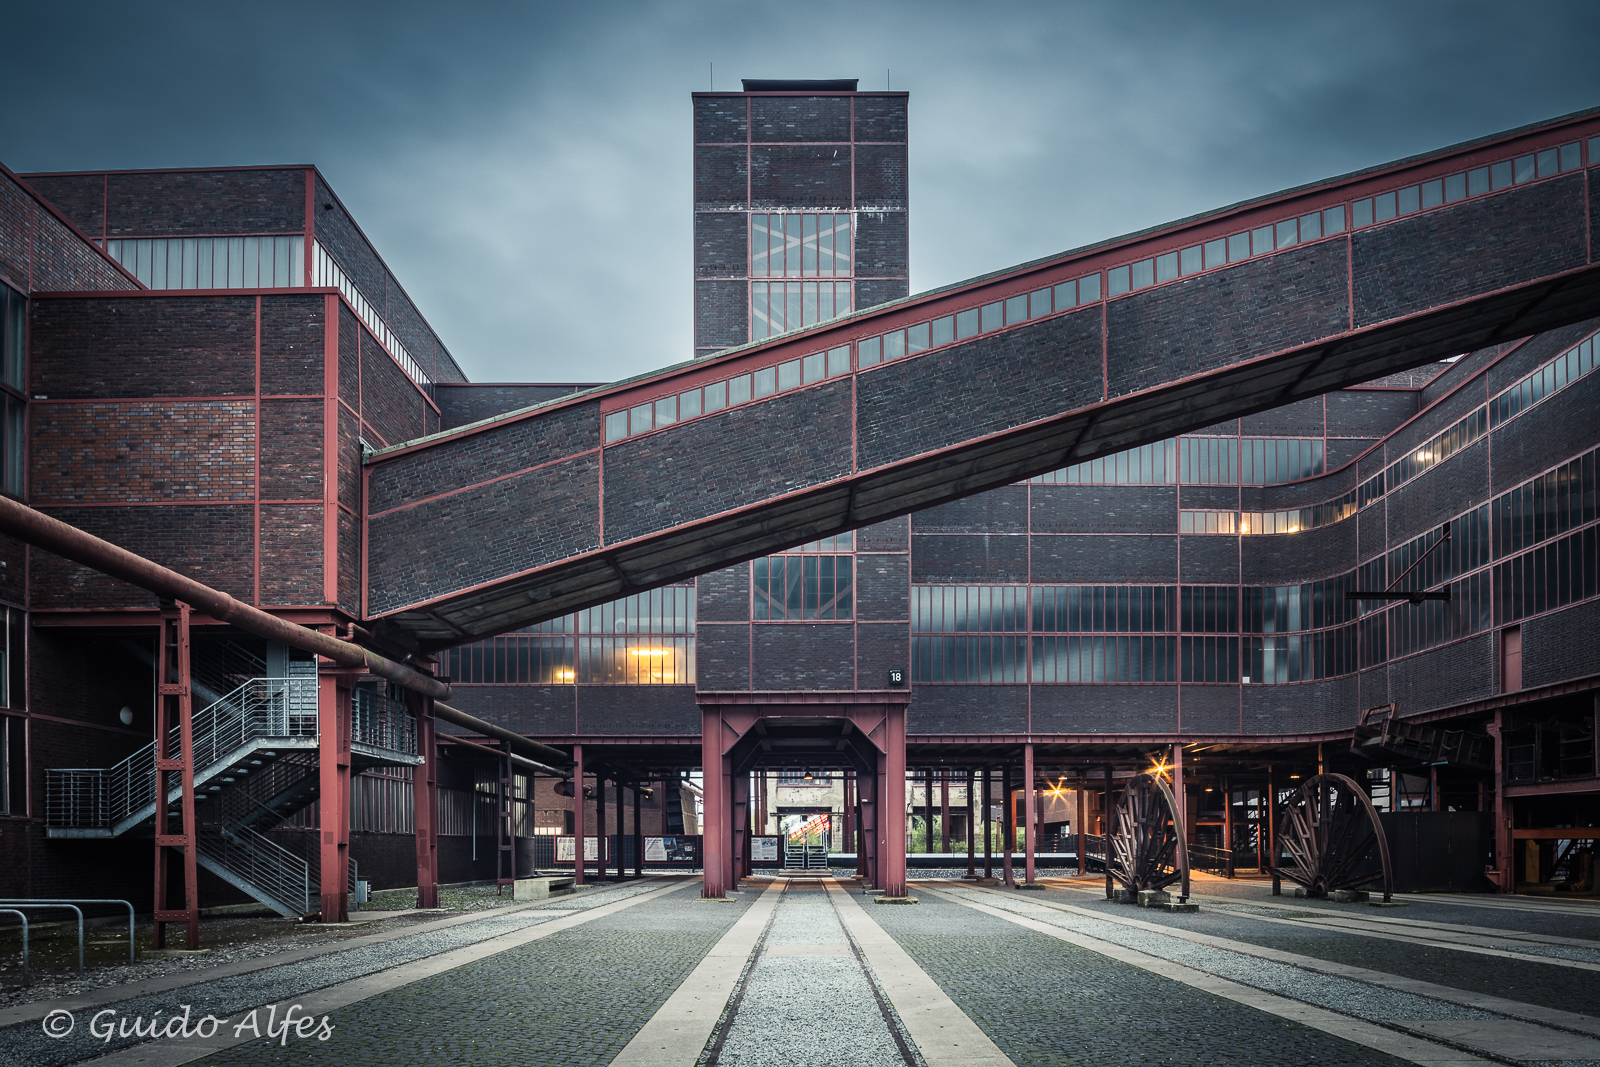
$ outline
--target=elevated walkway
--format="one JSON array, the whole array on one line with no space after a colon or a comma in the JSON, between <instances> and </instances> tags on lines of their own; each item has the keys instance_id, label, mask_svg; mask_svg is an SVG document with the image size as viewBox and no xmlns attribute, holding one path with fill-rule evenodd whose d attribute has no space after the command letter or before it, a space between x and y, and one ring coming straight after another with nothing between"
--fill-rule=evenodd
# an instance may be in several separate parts
<instances>
[{"instance_id":1,"label":"elevated walkway","mask_svg":"<svg viewBox=\"0 0 1600 1067\"><path fill-rule=\"evenodd\" d=\"M1600 275L1591 223L1600 165L1599 109L1279 193L992 274L799 331L370 454L367 605L378 626L432 649L490 636L775 551L1129 448L1600 315Z\"/></svg>"}]
</instances>

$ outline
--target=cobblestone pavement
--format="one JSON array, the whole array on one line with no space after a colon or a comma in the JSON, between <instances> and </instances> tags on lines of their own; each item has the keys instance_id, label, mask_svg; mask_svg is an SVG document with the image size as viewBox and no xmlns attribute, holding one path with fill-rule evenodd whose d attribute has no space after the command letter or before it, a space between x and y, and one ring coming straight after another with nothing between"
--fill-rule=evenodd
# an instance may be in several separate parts
<instances>
[{"instance_id":1,"label":"cobblestone pavement","mask_svg":"<svg viewBox=\"0 0 1600 1067\"><path fill-rule=\"evenodd\" d=\"M365 1065L507 1065L511 1067L590 1067L610 1061L756 897L748 891L732 904L704 903L688 888L630 909L370 998L333 1014L334 1034L328 1041L252 1042L206 1061L216 1067L292 1064Z\"/></svg>"},{"instance_id":2,"label":"cobblestone pavement","mask_svg":"<svg viewBox=\"0 0 1600 1067\"><path fill-rule=\"evenodd\" d=\"M159 1011L170 1017L189 1003L195 1020L207 1014L237 1019L254 1008L289 1000L310 991L547 922L579 908L590 908L663 888L662 881L644 881L636 884L593 890L579 896L558 898L546 905L486 917L478 921L353 948L172 991L107 1002L103 1007L113 1009L122 1017L154 1018ZM0 1028L0 1063L53 1067L140 1043L136 1037L114 1037L103 1043L89 1036L87 1021L66 1038L52 1041L35 1021Z\"/></svg>"},{"instance_id":3,"label":"cobblestone pavement","mask_svg":"<svg viewBox=\"0 0 1600 1067\"><path fill-rule=\"evenodd\" d=\"M1600 973L1550 965L1531 958L1540 956L1600 964L1600 931L1582 916L1542 915L1534 903L1527 912L1505 907L1458 907L1415 899L1404 909L1376 909L1360 904L1343 905L1253 894L1228 894L1229 904L1203 903L1200 913L1181 915L1138 910L1105 901L1100 893L1048 892L1046 897L1072 906L1115 915L1132 915L1180 930L1225 937L1266 947L1557 1009L1588 1014L1600 1012ZM1399 919L1482 928L1496 927L1567 939L1595 939L1593 948L1518 943L1514 951L1523 958L1482 954L1438 946L1362 936L1332 928L1282 924L1281 920L1301 918L1314 921L1331 916L1382 932L1427 940L1432 930L1394 926L1387 921ZM1192 886L1202 897L1221 897L1212 881ZM1487 944L1506 944L1492 937L1472 938ZM1267 901L1289 907L1261 907Z\"/></svg>"},{"instance_id":4,"label":"cobblestone pavement","mask_svg":"<svg viewBox=\"0 0 1600 1067\"><path fill-rule=\"evenodd\" d=\"M736 992L737 1007L731 1007L720 1044L715 1038L705 1060L708 1067L902 1067L917 1060L901 1050L910 1046L895 1017L887 1017L866 969L857 958L826 890L820 885L792 884L780 901L763 941L759 944L742 992Z\"/></svg>"},{"instance_id":5,"label":"cobblestone pavement","mask_svg":"<svg viewBox=\"0 0 1600 1067\"><path fill-rule=\"evenodd\" d=\"M1406 1062L1178 984L1134 967L967 908L925 892L917 908L876 908L873 916L1018 1065L1091 1064L1287 1064L1394 1065Z\"/></svg>"}]
</instances>

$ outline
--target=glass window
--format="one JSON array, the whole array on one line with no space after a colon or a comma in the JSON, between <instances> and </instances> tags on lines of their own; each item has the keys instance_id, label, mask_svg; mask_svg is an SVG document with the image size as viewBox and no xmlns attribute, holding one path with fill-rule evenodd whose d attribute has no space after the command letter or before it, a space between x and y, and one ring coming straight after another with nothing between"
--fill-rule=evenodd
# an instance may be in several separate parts
<instances>
[{"instance_id":1,"label":"glass window","mask_svg":"<svg viewBox=\"0 0 1600 1067\"><path fill-rule=\"evenodd\" d=\"M723 409L727 405L728 387L728 382L719 382L705 387L704 394L704 409L707 413Z\"/></svg>"},{"instance_id":2,"label":"glass window","mask_svg":"<svg viewBox=\"0 0 1600 1067\"><path fill-rule=\"evenodd\" d=\"M835 273L834 246L834 215L830 213L818 216L818 275L831 278Z\"/></svg>"},{"instance_id":3,"label":"glass window","mask_svg":"<svg viewBox=\"0 0 1600 1067\"><path fill-rule=\"evenodd\" d=\"M630 414L630 433L636 434L651 430L653 423L653 404L644 404L632 408Z\"/></svg>"},{"instance_id":4,"label":"glass window","mask_svg":"<svg viewBox=\"0 0 1600 1067\"><path fill-rule=\"evenodd\" d=\"M1056 310L1062 310L1077 306L1077 285L1075 281L1068 281L1056 286L1054 297L1054 306Z\"/></svg>"},{"instance_id":5,"label":"glass window","mask_svg":"<svg viewBox=\"0 0 1600 1067\"><path fill-rule=\"evenodd\" d=\"M818 282L804 282L803 287L803 299L802 316L799 321L801 325L810 326L819 321L818 312ZM831 289L831 283L827 286Z\"/></svg>"},{"instance_id":6,"label":"glass window","mask_svg":"<svg viewBox=\"0 0 1600 1067\"><path fill-rule=\"evenodd\" d=\"M1133 264L1131 268L1132 276L1131 285L1133 289L1141 289L1154 283L1154 260L1147 259Z\"/></svg>"},{"instance_id":7,"label":"glass window","mask_svg":"<svg viewBox=\"0 0 1600 1067\"><path fill-rule=\"evenodd\" d=\"M818 312L817 310L818 321L824 321L836 316L834 294L835 296L836 283L822 282L824 283L811 283L817 290Z\"/></svg>"},{"instance_id":8,"label":"glass window","mask_svg":"<svg viewBox=\"0 0 1600 1067\"><path fill-rule=\"evenodd\" d=\"M1580 160L1580 147L1578 141L1561 146L1559 150L1559 169L1563 172L1577 168L1581 165Z\"/></svg>"},{"instance_id":9,"label":"glass window","mask_svg":"<svg viewBox=\"0 0 1600 1067\"><path fill-rule=\"evenodd\" d=\"M1231 235L1228 239L1228 258L1230 262L1246 259L1250 255L1249 236L1248 232Z\"/></svg>"},{"instance_id":10,"label":"glass window","mask_svg":"<svg viewBox=\"0 0 1600 1067\"><path fill-rule=\"evenodd\" d=\"M659 398L655 404L655 423L658 427L674 424L677 420L677 396Z\"/></svg>"},{"instance_id":11,"label":"glass window","mask_svg":"<svg viewBox=\"0 0 1600 1067\"><path fill-rule=\"evenodd\" d=\"M27 301L21 294L0 284L0 331L4 332L0 340L0 380L21 392L24 388L24 384Z\"/></svg>"},{"instance_id":12,"label":"glass window","mask_svg":"<svg viewBox=\"0 0 1600 1067\"><path fill-rule=\"evenodd\" d=\"M1345 208L1342 206L1325 210L1322 214L1323 218L1323 233L1329 235L1345 232L1346 227Z\"/></svg>"},{"instance_id":13,"label":"glass window","mask_svg":"<svg viewBox=\"0 0 1600 1067\"><path fill-rule=\"evenodd\" d=\"M801 216L802 222L802 275L809 277L816 277L818 268L817 215L807 213Z\"/></svg>"},{"instance_id":14,"label":"glass window","mask_svg":"<svg viewBox=\"0 0 1600 1067\"><path fill-rule=\"evenodd\" d=\"M1264 227L1260 227L1253 230L1251 236L1253 254L1259 255L1274 249L1273 237L1273 227L1269 225Z\"/></svg>"},{"instance_id":15,"label":"glass window","mask_svg":"<svg viewBox=\"0 0 1600 1067\"><path fill-rule=\"evenodd\" d=\"M610 442L622 439L628 435L628 413L626 409L608 414L605 419L605 428L606 442Z\"/></svg>"},{"instance_id":16,"label":"glass window","mask_svg":"<svg viewBox=\"0 0 1600 1067\"><path fill-rule=\"evenodd\" d=\"M837 316L849 314L852 309L851 282L837 282L834 287L835 297L835 303L834 314Z\"/></svg>"},{"instance_id":17,"label":"glass window","mask_svg":"<svg viewBox=\"0 0 1600 1067\"><path fill-rule=\"evenodd\" d=\"M791 214L783 216L785 224L784 229L785 244L784 277L799 277L801 273L801 258L800 254L802 218L801 214Z\"/></svg>"},{"instance_id":18,"label":"glass window","mask_svg":"<svg viewBox=\"0 0 1600 1067\"><path fill-rule=\"evenodd\" d=\"M686 419L694 418L702 413L702 397L701 390L695 389L679 394L679 414L681 418Z\"/></svg>"},{"instance_id":19,"label":"glass window","mask_svg":"<svg viewBox=\"0 0 1600 1067\"><path fill-rule=\"evenodd\" d=\"M792 331L800 328L804 322L801 311L801 292L803 283L793 282L786 284L786 318L783 327L784 331Z\"/></svg>"},{"instance_id":20,"label":"glass window","mask_svg":"<svg viewBox=\"0 0 1600 1067\"><path fill-rule=\"evenodd\" d=\"M836 276L845 276L851 274L851 215L847 213L835 214L834 245L835 269Z\"/></svg>"},{"instance_id":21,"label":"glass window","mask_svg":"<svg viewBox=\"0 0 1600 1067\"><path fill-rule=\"evenodd\" d=\"M1300 217L1298 224L1301 241L1311 241L1322 237L1322 216L1319 211Z\"/></svg>"},{"instance_id":22,"label":"glass window","mask_svg":"<svg viewBox=\"0 0 1600 1067\"><path fill-rule=\"evenodd\" d=\"M1129 278L1129 269L1126 265L1108 270L1108 292L1110 296L1116 296L1128 292L1130 287Z\"/></svg>"},{"instance_id":23,"label":"glass window","mask_svg":"<svg viewBox=\"0 0 1600 1067\"><path fill-rule=\"evenodd\" d=\"M1276 247L1283 248L1297 244L1299 240L1298 229L1298 220L1290 219L1277 223L1275 237Z\"/></svg>"},{"instance_id":24,"label":"glass window","mask_svg":"<svg viewBox=\"0 0 1600 1067\"><path fill-rule=\"evenodd\" d=\"M1537 152L1537 175L1542 178L1558 173L1559 168L1558 161L1558 151L1554 148Z\"/></svg>"},{"instance_id":25,"label":"glass window","mask_svg":"<svg viewBox=\"0 0 1600 1067\"><path fill-rule=\"evenodd\" d=\"M1375 221L1384 221L1395 217L1397 209L1396 196L1394 192L1379 195L1374 198L1374 215Z\"/></svg>"},{"instance_id":26,"label":"glass window","mask_svg":"<svg viewBox=\"0 0 1600 1067\"><path fill-rule=\"evenodd\" d=\"M1225 265L1227 261L1226 239L1220 239L1208 242L1204 246L1204 266L1209 269Z\"/></svg>"},{"instance_id":27,"label":"glass window","mask_svg":"<svg viewBox=\"0 0 1600 1067\"><path fill-rule=\"evenodd\" d=\"M1179 255L1180 261L1179 271L1183 275L1188 275L1200 271L1203 265L1201 245L1183 249Z\"/></svg>"},{"instance_id":28,"label":"glass window","mask_svg":"<svg viewBox=\"0 0 1600 1067\"><path fill-rule=\"evenodd\" d=\"M858 345L858 364L862 367L872 366L880 362L881 356L881 340L878 336L861 340Z\"/></svg>"},{"instance_id":29,"label":"glass window","mask_svg":"<svg viewBox=\"0 0 1600 1067\"><path fill-rule=\"evenodd\" d=\"M945 316L933 321L931 332L931 345L937 347L954 342L955 316Z\"/></svg>"},{"instance_id":30,"label":"glass window","mask_svg":"<svg viewBox=\"0 0 1600 1067\"><path fill-rule=\"evenodd\" d=\"M1029 318L1035 318L1050 314L1052 309L1051 302L1051 291L1048 287L1031 293L1029 297Z\"/></svg>"},{"instance_id":31,"label":"glass window","mask_svg":"<svg viewBox=\"0 0 1600 1067\"><path fill-rule=\"evenodd\" d=\"M1006 324L1010 326L1027 320L1028 298L1026 294L1007 298L1005 302L1005 310Z\"/></svg>"},{"instance_id":32,"label":"glass window","mask_svg":"<svg viewBox=\"0 0 1600 1067\"><path fill-rule=\"evenodd\" d=\"M803 381L807 384L821 380L826 376L825 367L825 353L820 352L803 357L802 364Z\"/></svg>"},{"instance_id":33,"label":"glass window","mask_svg":"<svg viewBox=\"0 0 1600 1067\"><path fill-rule=\"evenodd\" d=\"M1355 202L1351 205L1352 217L1352 226L1359 227L1370 225L1373 220L1373 203L1371 198L1366 198Z\"/></svg>"},{"instance_id":34,"label":"glass window","mask_svg":"<svg viewBox=\"0 0 1600 1067\"><path fill-rule=\"evenodd\" d=\"M885 362L902 357L906 354L906 334L904 329L883 335L883 358Z\"/></svg>"},{"instance_id":35,"label":"glass window","mask_svg":"<svg viewBox=\"0 0 1600 1067\"><path fill-rule=\"evenodd\" d=\"M915 353L927 350L930 346L929 340L930 332L930 324L925 322L909 327L906 332L908 353Z\"/></svg>"},{"instance_id":36,"label":"glass window","mask_svg":"<svg viewBox=\"0 0 1600 1067\"><path fill-rule=\"evenodd\" d=\"M1155 258L1155 281L1166 282L1179 276L1178 257L1178 252L1171 252Z\"/></svg>"},{"instance_id":37,"label":"glass window","mask_svg":"<svg viewBox=\"0 0 1600 1067\"><path fill-rule=\"evenodd\" d=\"M982 332L988 332L999 328L1004 324L1003 311L1003 304L999 301L982 306L981 316Z\"/></svg>"},{"instance_id":38,"label":"glass window","mask_svg":"<svg viewBox=\"0 0 1600 1067\"><path fill-rule=\"evenodd\" d=\"M1101 282L1099 273L1095 273L1078 279L1078 290L1079 304L1084 304L1096 301L1101 298Z\"/></svg>"},{"instance_id":39,"label":"glass window","mask_svg":"<svg viewBox=\"0 0 1600 1067\"><path fill-rule=\"evenodd\" d=\"M801 362L797 360L792 360L779 365L777 369L777 390L783 390L797 388L801 383ZM757 372L759 376L762 372Z\"/></svg>"},{"instance_id":40,"label":"glass window","mask_svg":"<svg viewBox=\"0 0 1600 1067\"><path fill-rule=\"evenodd\" d=\"M1466 173L1461 173L1448 176L1444 181L1444 194L1445 202L1450 203L1463 199L1466 195Z\"/></svg>"},{"instance_id":41,"label":"glass window","mask_svg":"<svg viewBox=\"0 0 1600 1067\"><path fill-rule=\"evenodd\" d=\"M751 215L751 234L750 238L751 256L751 276L756 277L765 277L768 272L768 246L769 238L766 213Z\"/></svg>"},{"instance_id":42,"label":"glass window","mask_svg":"<svg viewBox=\"0 0 1600 1067\"><path fill-rule=\"evenodd\" d=\"M1513 167L1511 161L1503 161L1493 164L1489 168L1492 189L1498 190L1510 186L1513 182Z\"/></svg>"},{"instance_id":43,"label":"glass window","mask_svg":"<svg viewBox=\"0 0 1600 1067\"><path fill-rule=\"evenodd\" d=\"M1535 177L1535 155L1529 155L1519 157L1514 160L1514 171L1513 182L1519 184L1531 180Z\"/></svg>"},{"instance_id":44,"label":"glass window","mask_svg":"<svg viewBox=\"0 0 1600 1067\"><path fill-rule=\"evenodd\" d=\"M979 331L979 310L975 307L958 313L955 317L956 339L961 340L976 335Z\"/></svg>"},{"instance_id":45,"label":"glass window","mask_svg":"<svg viewBox=\"0 0 1600 1067\"><path fill-rule=\"evenodd\" d=\"M1402 215L1417 212L1420 208L1420 186L1411 186L1398 191L1398 213Z\"/></svg>"},{"instance_id":46,"label":"glass window","mask_svg":"<svg viewBox=\"0 0 1600 1067\"><path fill-rule=\"evenodd\" d=\"M751 379L749 375L741 375L728 381L728 401L730 405L748 402L751 398Z\"/></svg>"},{"instance_id":47,"label":"glass window","mask_svg":"<svg viewBox=\"0 0 1600 1067\"><path fill-rule=\"evenodd\" d=\"M1421 207L1426 208L1431 208L1439 206L1443 203L1443 181L1438 179L1421 184Z\"/></svg>"},{"instance_id":48,"label":"glass window","mask_svg":"<svg viewBox=\"0 0 1600 1067\"><path fill-rule=\"evenodd\" d=\"M827 375L831 377L847 373L850 369L850 347L846 345L830 349L827 355Z\"/></svg>"},{"instance_id":49,"label":"glass window","mask_svg":"<svg viewBox=\"0 0 1600 1067\"><path fill-rule=\"evenodd\" d=\"M776 368L768 367L754 371L754 388L753 393L754 397L759 398L771 395L776 391Z\"/></svg>"},{"instance_id":50,"label":"glass window","mask_svg":"<svg viewBox=\"0 0 1600 1067\"><path fill-rule=\"evenodd\" d=\"M1490 191L1490 178L1489 167L1472 169L1467 173L1468 195L1478 195Z\"/></svg>"}]
</instances>

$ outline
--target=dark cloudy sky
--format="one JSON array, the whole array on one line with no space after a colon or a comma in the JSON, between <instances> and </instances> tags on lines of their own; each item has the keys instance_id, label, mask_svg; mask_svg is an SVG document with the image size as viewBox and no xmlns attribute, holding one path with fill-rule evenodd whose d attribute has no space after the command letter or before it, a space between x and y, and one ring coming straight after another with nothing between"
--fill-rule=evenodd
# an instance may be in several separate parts
<instances>
[{"instance_id":1,"label":"dark cloudy sky","mask_svg":"<svg viewBox=\"0 0 1600 1067\"><path fill-rule=\"evenodd\" d=\"M319 166L474 380L609 380L684 359L690 351L690 92L706 88L712 62L718 88L736 88L740 77L859 77L863 86L910 90L913 292L1274 190L1600 104L1600 3L1557 3L1135 3L751 2L444 4L434 2L84 3L11 0L0 36L0 67L10 92L0 115L0 160L16 171L311 162Z\"/></svg>"}]
</instances>

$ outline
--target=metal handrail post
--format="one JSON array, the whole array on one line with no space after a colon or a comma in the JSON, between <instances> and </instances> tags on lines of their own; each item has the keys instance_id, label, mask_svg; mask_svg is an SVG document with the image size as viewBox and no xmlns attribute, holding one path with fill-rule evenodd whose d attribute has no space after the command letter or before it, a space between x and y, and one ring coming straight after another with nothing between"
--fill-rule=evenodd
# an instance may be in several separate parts
<instances>
[{"instance_id":1,"label":"metal handrail post","mask_svg":"<svg viewBox=\"0 0 1600 1067\"><path fill-rule=\"evenodd\" d=\"M130 963L136 962L135 919L134 907L129 901L118 899L86 899L28 898L18 899L0 898L0 906L9 906L15 904L43 904L80 905L115 904L128 908L129 927L129 957Z\"/></svg>"},{"instance_id":2,"label":"metal handrail post","mask_svg":"<svg viewBox=\"0 0 1600 1067\"><path fill-rule=\"evenodd\" d=\"M0 908L0 914L12 914L17 915L22 925L22 947L23 981L24 988L31 985L31 978L29 968L28 920L24 913L18 910L10 908Z\"/></svg>"}]
</instances>

